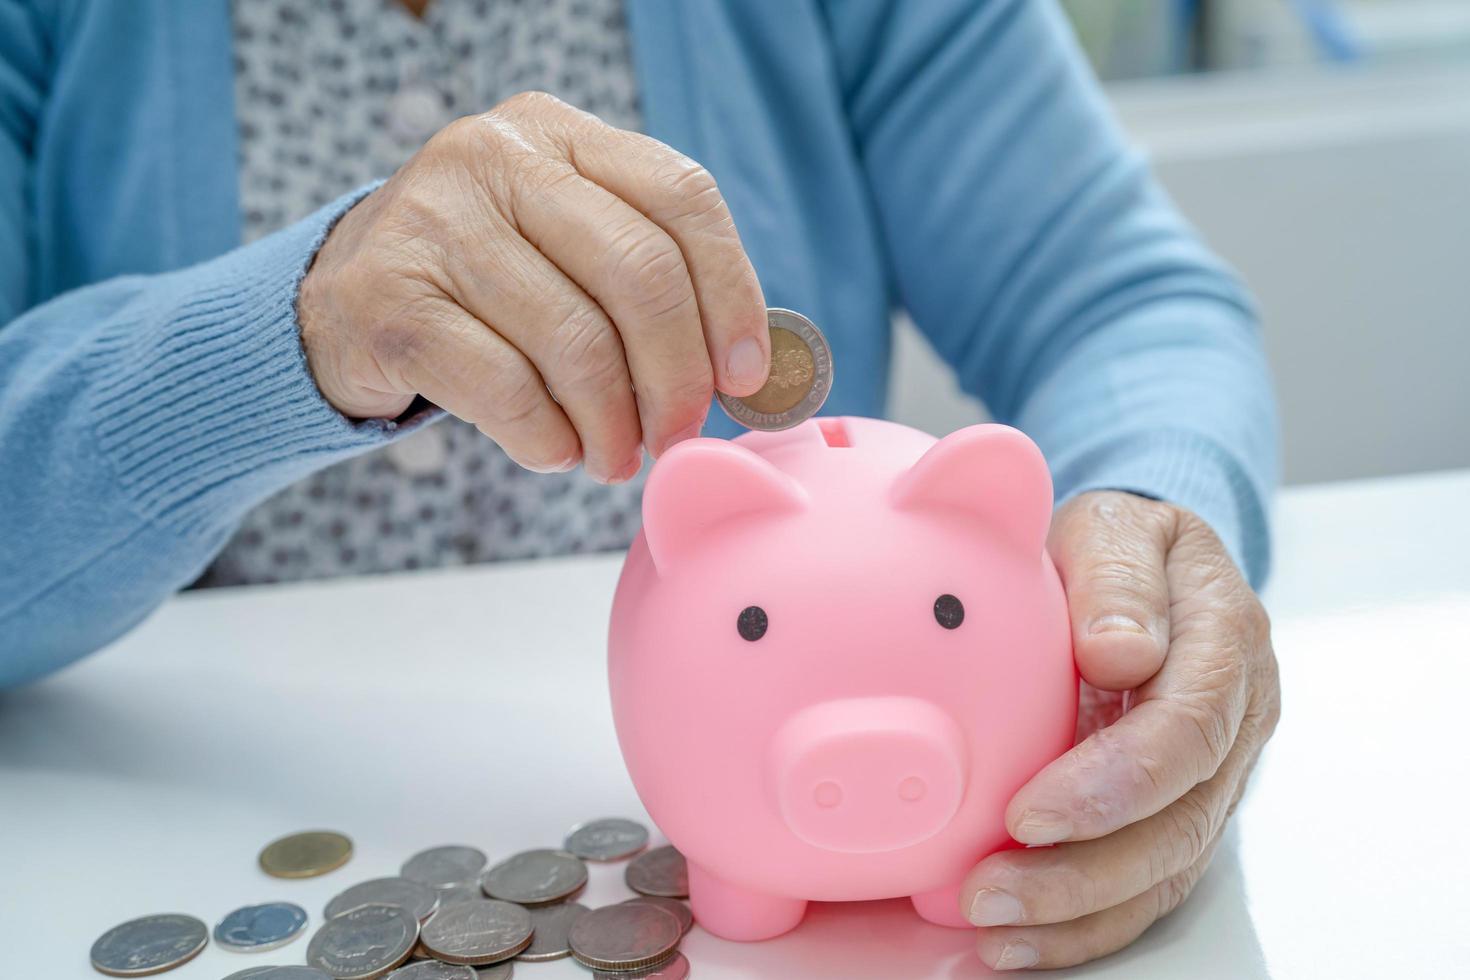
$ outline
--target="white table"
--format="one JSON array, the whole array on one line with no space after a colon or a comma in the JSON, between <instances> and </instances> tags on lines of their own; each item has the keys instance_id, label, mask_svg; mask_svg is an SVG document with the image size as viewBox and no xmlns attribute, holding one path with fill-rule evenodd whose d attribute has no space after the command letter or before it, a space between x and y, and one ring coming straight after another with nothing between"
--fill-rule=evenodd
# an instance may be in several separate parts
<instances>
[{"instance_id":1,"label":"white table","mask_svg":"<svg viewBox=\"0 0 1470 980\"><path fill-rule=\"evenodd\" d=\"M148 911L188 911L212 924L236 905L276 898L302 903L316 920L328 897L354 881L392 872L414 850L437 843L473 842L495 855L557 843L568 824L605 813L645 817L626 777L613 736L604 680L604 631L619 558L601 557L312 585L192 594L172 601L114 648L40 684L0 695L0 974L27 980L92 977L86 950L104 928ZM1470 472L1291 490L1280 499L1276 572L1268 597L1282 669L1285 715L1227 841L1190 902L1125 952L1075 972L1095 977L1430 977L1470 975L1470 835L1466 835L1465 691L1470 665ZM815 907L797 932L763 945L728 944L696 929L684 944L697 978L959 978L984 975L967 932L922 924L904 901ZM358 845L347 867L314 881L274 881L256 869L257 850L276 835L310 827L342 828ZM169 977L204 980L263 962L301 962L303 941L258 958L211 948ZM583 900L593 907L624 896L620 866L597 868ZM577 965L519 964L520 980L587 979Z\"/></svg>"}]
</instances>

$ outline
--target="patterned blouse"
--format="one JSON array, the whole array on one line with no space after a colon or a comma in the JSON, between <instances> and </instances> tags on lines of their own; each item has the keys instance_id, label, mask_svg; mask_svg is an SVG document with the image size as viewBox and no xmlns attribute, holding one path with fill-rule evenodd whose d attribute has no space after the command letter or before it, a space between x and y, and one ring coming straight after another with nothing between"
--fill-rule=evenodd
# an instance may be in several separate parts
<instances>
[{"instance_id":1,"label":"patterned blouse","mask_svg":"<svg viewBox=\"0 0 1470 980\"><path fill-rule=\"evenodd\" d=\"M421 20L396 0L235 0L233 7L236 95L241 151L240 181L245 237L251 241L307 215L341 194L394 171L432 134L458 116L479 112L522 90L546 90L620 128L637 129L641 120L621 0L432 0ZM285 581L626 548L638 525L642 478L614 487L598 485L581 473L538 475L522 470L471 425L447 418L385 449L334 465L277 494L253 509L198 584L206 586Z\"/></svg>"}]
</instances>

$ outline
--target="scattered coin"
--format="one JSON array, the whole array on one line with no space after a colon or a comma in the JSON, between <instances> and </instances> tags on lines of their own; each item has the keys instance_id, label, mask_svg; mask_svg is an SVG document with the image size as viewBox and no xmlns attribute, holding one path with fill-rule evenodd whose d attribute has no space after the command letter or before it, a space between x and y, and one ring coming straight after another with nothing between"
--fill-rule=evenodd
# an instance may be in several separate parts
<instances>
[{"instance_id":1,"label":"scattered coin","mask_svg":"<svg viewBox=\"0 0 1470 980\"><path fill-rule=\"evenodd\" d=\"M663 846L649 851L630 862L625 872L625 881L630 889L642 895L675 898L688 898L688 886L687 865L683 855L671 846Z\"/></svg>"},{"instance_id":2,"label":"scattered coin","mask_svg":"<svg viewBox=\"0 0 1470 980\"><path fill-rule=\"evenodd\" d=\"M573 925L569 939L573 956L584 965L596 969L622 971L651 967L663 963L677 947L683 935L680 923L673 913L653 905L640 903L627 903L601 907L582 915Z\"/></svg>"},{"instance_id":3,"label":"scattered coin","mask_svg":"<svg viewBox=\"0 0 1470 980\"><path fill-rule=\"evenodd\" d=\"M687 980L690 972L689 962L682 953L677 952L665 962L654 967L639 970L614 972L599 970L594 971L593 976L594 980Z\"/></svg>"},{"instance_id":4,"label":"scattered coin","mask_svg":"<svg viewBox=\"0 0 1470 980\"><path fill-rule=\"evenodd\" d=\"M430 917L439 907L440 895L435 889L423 884L397 877L385 877L362 882L348 888L329 901L324 910L324 918L332 919L357 908L369 905L384 905L405 908L421 923Z\"/></svg>"},{"instance_id":5,"label":"scattered coin","mask_svg":"<svg viewBox=\"0 0 1470 980\"><path fill-rule=\"evenodd\" d=\"M440 908L466 901L480 900L485 897L477 880L471 882L442 887L438 889Z\"/></svg>"},{"instance_id":6,"label":"scattered coin","mask_svg":"<svg viewBox=\"0 0 1470 980\"><path fill-rule=\"evenodd\" d=\"M476 881L488 861L485 853L473 847L458 845L448 845L428 849L417 854L404 863L401 869L401 876L406 879L439 888Z\"/></svg>"},{"instance_id":7,"label":"scattered coin","mask_svg":"<svg viewBox=\"0 0 1470 980\"><path fill-rule=\"evenodd\" d=\"M588 873L585 864L578 858L564 851L539 849L519 853L487 870L481 880L481 888L490 898L529 905L536 905L563 900L578 892L587 883Z\"/></svg>"},{"instance_id":8,"label":"scattered coin","mask_svg":"<svg viewBox=\"0 0 1470 980\"><path fill-rule=\"evenodd\" d=\"M533 928L529 910L506 901L484 899L454 905L436 914L423 929L423 944L435 958L449 962L473 965L488 965L514 956L531 945Z\"/></svg>"},{"instance_id":9,"label":"scattered coin","mask_svg":"<svg viewBox=\"0 0 1470 980\"><path fill-rule=\"evenodd\" d=\"M307 913L300 906L290 903L276 902L243 907L228 914L214 927L213 934L215 942L223 948L238 951L262 952L278 948L292 941L303 932L307 923Z\"/></svg>"},{"instance_id":10,"label":"scattered coin","mask_svg":"<svg viewBox=\"0 0 1470 980\"><path fill-rule=\"evenodd\" d=\"M121 977L139 977L163 972L181 965L197 956L208 942L208 929L203 922L194 917L180 914L159 914L146 916L123 923L108 930L94 942L90 954L93 967L104 974Z\"/></svg>"},{"instance_id":11,"label":"scattered coin","mask_svg":"<svg viewBox=\"0 0 1470 980\"><path fill-rule=\"evenodd\" d=\"M806 317L789 310L770 307L768 314L771 350L771 366L768 380L760 390L741 399L717 391L719 404L731 418L748 428L766 431L775 431L790 428L811 417L821 408L830 392L834 377L831 350L820 330Z\"/></svg>"},{"instance_id":12,"label":"scattered coin","mask_svg":"<svg viewBox=\"0 0 1470 980\"><path fill-rule=\"evenodd\" d=\"M500 963L475 969L478 975L477 980L511 980L513 973L513 965L511 961L505 961Z\"/></svg>"},{"instance_id":13,"label":"scattered coin","mask_svg":"<svg viewBox=\"0 0 1470 980\"><path fill-rule=\"evenodd\" d=\"M307 951L307 962L338 980L374 980L405 962L418 939L420 921L400 906L366 905L327 920L312 938Z\"/></svg>"},{"instance_id":14,"label":"scattered coin","mask_svg":"<svg viewBox=\"0 0 1470 980\"><path fill-rule=\"evenodd\" d=\"M476 971L470 966L446 963L431 959L422 961L401 967L388 975L387 980L479 980Z\"/></svg>"},{"instance_id":15,"label":"scattered coin","mask_svg":"<svg viewBox=\"0 0 1470 980\"><path fill-rule=\"evenodd\" d=\"M332 980L329 975L314 967L290 965L252 967L231 974L224 980Z\"/></svg>"},{"instance_id":16,"label":"scattered coin","mask_svg":"<svg viewBox=\"0 0 1470 980\"><path fill-rule=\"evenodd\" d=\"M346 835L330 831L308 831L283 837L267 845L259 854L259 864L266 873L278 878L305 878L319 876L340 867L347 862L352 853L352 842Z\"/></svg>"},{"instance_id":17,"label":"scattered coin","mask_svg":"<svg viewBox=\"0 0 1470 980\"><path fill-rule=\"evenodd\" d=\"M582 859L597 861L615 861L634 855L646 847L649 835L647 829L637 822L622 818L603 818L585 823L573 828L565 840L564 845L566 851Z\"/></svg>"},{"instance_id":18,"label":"scattered coin","mask_svg":"<svg viewBox=\"0 0 1470 980\"><path fill-rule=\"evenodd\" d=\"M693 923L693 913L687 904L677 899L659 896L647 896L641 895L631 899L627 899L625 903L632 903L641 902L651 904L669 911L675 915L680 921L683 934L687 934Z\"/></svg>"},{"instance_id":19,"label":"scattered coin","mask_svg":"<svg viewBox=\"0 0 1470 980\"><path fill-rule=\"evenodd\" d=\"M529 909L534 930L531 944L518 955L517 959L533 962L550 961L570 956L569 933L576 920L589 911L587 907L578 903L558 903Z\"/></svg>"}]
</instances>

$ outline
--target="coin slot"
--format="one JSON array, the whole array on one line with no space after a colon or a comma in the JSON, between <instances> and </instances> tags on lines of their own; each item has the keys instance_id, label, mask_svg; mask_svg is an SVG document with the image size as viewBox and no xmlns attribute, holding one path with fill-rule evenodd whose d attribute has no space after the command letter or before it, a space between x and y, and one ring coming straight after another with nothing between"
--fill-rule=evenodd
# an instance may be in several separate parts
<instances>
[{"instance_id":1,"label":"coin slot","mask_svg":"<svg viewBox=\"0 0 1470 980\"><path fill-rule=\"evenodd\" d=\"M827 446L834 448L850 448L851 444L844 419L839 418L817 419L817 425Z\"/></svg>"}]
</instances>

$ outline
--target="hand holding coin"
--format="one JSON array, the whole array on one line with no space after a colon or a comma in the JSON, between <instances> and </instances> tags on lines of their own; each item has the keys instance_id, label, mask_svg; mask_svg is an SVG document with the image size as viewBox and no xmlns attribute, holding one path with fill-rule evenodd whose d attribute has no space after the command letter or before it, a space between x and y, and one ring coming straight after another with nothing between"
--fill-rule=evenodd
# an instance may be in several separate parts
<instances>
[{"instance_id":1,"label":"hand holding coin","mask_svg":"<svg viewBox=\"0 0 1470 980\"><path fill-rule=\"evenodd\" d=\"M798 425L819 411L830 392L834 377L831 351L824 336L811 320L790 310L771 308L767 312L770 336L771 366L766 384L753 394L739 398L718 391L718 399L723 409L732 419L748 428L764 431L778 431Z\"/></svg>"}]
</instances>

